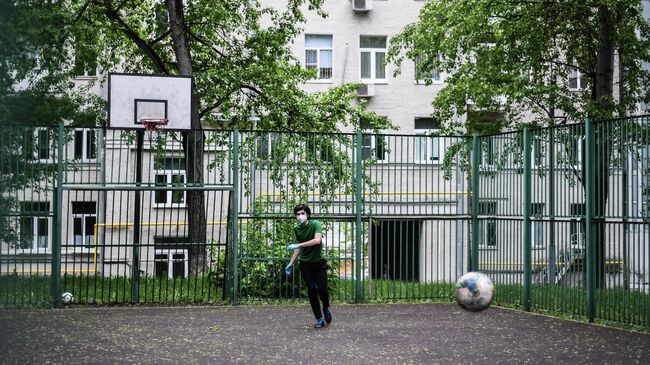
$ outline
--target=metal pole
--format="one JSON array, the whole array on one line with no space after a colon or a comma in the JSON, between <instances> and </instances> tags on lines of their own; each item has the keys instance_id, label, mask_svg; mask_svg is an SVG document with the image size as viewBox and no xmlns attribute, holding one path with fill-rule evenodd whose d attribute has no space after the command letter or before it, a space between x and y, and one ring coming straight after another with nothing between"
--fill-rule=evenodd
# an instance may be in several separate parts
<instances>
[{"instance_id":1,"label":"metal pole","mask_svg":"<svg viewBox=\"0 0 650 365\"><path fill-rule=\"evenodd\" d=\"M456 222L456 278L460 278L463 274L464 241L463 232L465 219L458 219ZM464 214L463 209L465 202L465 196L461 193L463 190L463 179L464 177L460 168L460 153L456 153L455 159L456 165L455 169L456 171L456 215L459 216Z\"/></svg>"},{"instance_id":2,"label":"metal pole","mask_svg":"<svg viewBox=\"0 0 650 365\"><path fill-rule=\"evenodd\" d=\"M233 268L233 292L232 294L233 304L237 304L238 286L238 262L239 258L238 251L238 230L239 190L239 130L235 129L233 133L233 192L232 205L233 209L232 214L232 251L233 258L232 262Z\"/></svg>"},{"instance_id":3,"label":"metal pole","mask_svg":"<svg viewBox=\"0 0 650 365\"><path fill-rule=\"evenodd\" d=\"M523 309L530 312L531 304L532 266L531 222L530 218L531 212L531 137L529 128L525 127L523 132L524 142L524 149L523 153L524 161L524 184L523 188L524 194L524 225L523 229L524 237L524 278Z\"/></svg>"},{"instance_id":4,"label":"metal pole","mask_svg":"<svg viewBox=\"0 0 650 365\"><path fill-rule=\"evenodd\" d=\"M58 156L57 167L57 173L54 199L55 207L55 223L53 229L53 236L52 259L51 265L52 267L52 286L53 304L56 309L62 307L61 296L61 255L62 229L62 199L64 144L64 129L62 121L58 129L58 144L57 152Z\"/></svg>"},{"instance_id":5,"label":"metal pole","mask_svg":"<svg viewBox=\"0 0 650 365\"><path fill-rule=\"evenodd\" d=\"M141 191L137 189L134 193L135 197L134 210L134 231L132 255L132 295L131 302L135 303L139 302L140 253L140 249L141 207ZM137 137L136 164L136 176L135 181L137 187L141 186L142 178L142 161L144 130L137 130Z\"/></svg>"},{"instance_id":6,"label":"metal pole","mask_svg":"<svg viewBox=\"0 0 650 365\"><path fill-rule=\"evenodd\" d=\"M555 284L556 280L556 257L555 218L555 203L556 199L555 190L555 127L548 128L549 134L549 188L548 192L549 210L549 235L548 260L548 284Z\"/></svg>"},{"instance_id":7,"label":"metal pole","mask_svg":"<svg viewBox=\"0 0 650 365\"><path fill-rule=\"evenodd\" d=\"M355 243L354 247L355 253L355 300L357 304L362 300L361 270L361 260L362 223L362 194L361 190L362 186L362 132L359 130L356 137L356 179L355 186L356 232Z\"/></svg>"},{"instance_id":8,"label":"metal pole","mask_svg":"<svg viewBox=\"0 0 650 365\"><path fill-rule=\"evenodd\" d=\"M479 212L478 208L479 202L479 168L481 156L481 153L478 135L474 134L472 140L472 174L471 178L472 188L472 227L471 258L469 264L470 271L477 271L479 266L478 261L479 222L477 217Z\"/></svg>"},{"instance_id":9,"label":"metal pole","mask_svg":"<svg viewBox=\"0 0 650 365\"><path fill-rule=\"evenodd\" d=\"M586 153L586 159L584 167L586 169L585 180L585 198L586 212L585 216L586 224L586 277L587 315L589 322L593 322L595 317L596 291L595 282L596 284L596 250L594 238L593 216L594 206L594 169L595 165L594 152L594 135L593 126L591 120L587 119L585 123Z\"/></svg>"}]
</instances>

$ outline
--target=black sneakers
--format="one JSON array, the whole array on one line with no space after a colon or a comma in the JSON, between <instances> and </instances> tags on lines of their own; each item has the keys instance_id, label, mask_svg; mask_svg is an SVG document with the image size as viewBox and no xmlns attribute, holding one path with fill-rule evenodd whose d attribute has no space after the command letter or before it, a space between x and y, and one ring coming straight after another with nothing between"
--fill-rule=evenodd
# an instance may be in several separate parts
<instances>
[{"instance_id":1,"label":"black sneakers","mask_svg":"<svg viewBox=\"0 0 650 365\"><path fill-rule=\"evenodd\" d=\"M330 308L326 308L324 311L324 317L327 324L331 323L332 319L331 309Z\"/></svg>"},{"instance_id":2,"label":"black sneakers","mask_svg":"<svg viewBox=\"0 0 650 365\"><path fill-rule=\"evenodd\" d=\"M321 328L325 326L325 320L322 318L315 320L314 328Z\"/></svg>"}]
</instances>

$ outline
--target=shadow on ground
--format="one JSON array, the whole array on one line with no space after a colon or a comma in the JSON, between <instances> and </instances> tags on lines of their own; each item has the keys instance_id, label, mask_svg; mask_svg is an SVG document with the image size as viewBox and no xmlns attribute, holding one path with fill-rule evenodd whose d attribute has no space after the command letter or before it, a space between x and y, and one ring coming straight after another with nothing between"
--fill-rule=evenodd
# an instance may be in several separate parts
<instances>
[{"instance_id":1,"label":"shadow on ground","mask_svg":"<svg viewBox=\"0 0 650 365\"><path fill-rule=\"evenodd\" d=\"M144 307L70 308L59 310L0 310L0 364L78 363L199 364L400 364L617 364L650 363L650 335L492 307L480 313L467 312L452 304L369 304L365 305L339 305L334 308L334 319L331 325L322 329L313 329L309 305L291 306Z\"/></svg>"}]
</instances>

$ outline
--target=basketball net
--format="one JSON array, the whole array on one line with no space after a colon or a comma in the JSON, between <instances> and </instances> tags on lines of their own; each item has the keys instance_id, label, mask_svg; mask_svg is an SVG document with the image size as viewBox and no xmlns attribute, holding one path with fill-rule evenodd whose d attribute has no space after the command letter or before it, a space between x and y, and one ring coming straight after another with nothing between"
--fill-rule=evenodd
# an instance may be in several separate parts
<instances>
[{"instance_id":1,"label":"basketball net","mask_svg":"<svg viewBox=\"0 0 650 365\"><path fill-rule=\"evenodd\" d=\"M160 136L159 129L167 125L168 123L168 119L162 118L141 118L140 120L143 125L145 129L151 133L149 139L151 144L152 140L151 135L155 133L156 135L155 141L157 142L160 140Z\"/></svg>"}]
</instances>

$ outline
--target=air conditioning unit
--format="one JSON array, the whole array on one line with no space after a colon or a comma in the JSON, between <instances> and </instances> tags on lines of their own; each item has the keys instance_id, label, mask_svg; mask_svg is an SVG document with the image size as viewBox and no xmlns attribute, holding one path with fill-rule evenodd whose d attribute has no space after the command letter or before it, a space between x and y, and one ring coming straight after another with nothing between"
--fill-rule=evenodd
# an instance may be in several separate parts
<instances>
[{"instance_id":1,"label":"air conditioning unit","mask_svg":"<svg viewBox=\"0 0 650 365\"><path fill-rule=\"evenodd\" d=\"M365 97L363 98L371 97L375 95L375 84L371 83L364 83L364 84L360 86L357 90L357 96L360 97Z\"/></svg>"},{"instance_id":2,"label":"air conditioning unit","mask_svg":"<svg viewBox=\"0 0 650 365\"><path fill-rule=\"evenodd\" d=\"M352 7L353 11L360 12L365 12L369 11L373 9L373 0L352 0Z\"/></svg>"}]
</instances>

